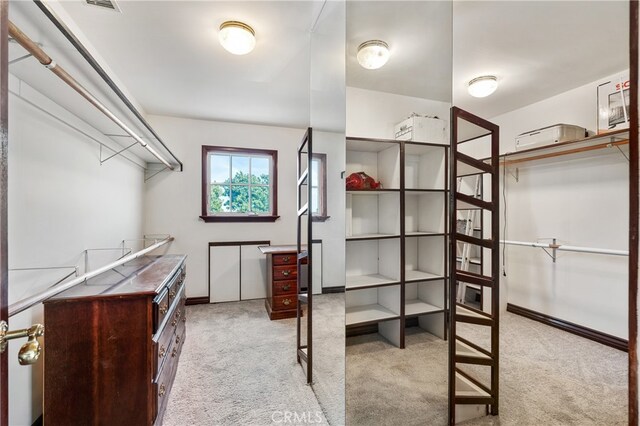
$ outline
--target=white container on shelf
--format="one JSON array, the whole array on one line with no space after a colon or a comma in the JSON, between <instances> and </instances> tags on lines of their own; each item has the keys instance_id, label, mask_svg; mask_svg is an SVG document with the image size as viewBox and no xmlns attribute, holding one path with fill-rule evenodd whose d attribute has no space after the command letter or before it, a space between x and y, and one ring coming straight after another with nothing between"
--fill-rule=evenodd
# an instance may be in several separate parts
<instances>
[{"instance_id":1,"label":"white container on shelf","mask_svg":"<svg viewBox=\"0 0 640 426\"><path fill-rule=\"evenodd\" d=\"M520 134L516 138L515 147L516 151L545 146L567 141L581 139L585 137L587 133L585 128L573 125L563 124L556 124L556 125L545 127Z\"/></svg>"},{"instance_id":2,"label":"white container on shelf","mask_svg":"<svg viewBox=\"0 0 640 426\"><path fill-rule=\"evenodd\" d=\"M447 143L448 139L446 133L446 121L438 118L426 116L422 116L415 113L394 126L394 134L396 140L414 141L423 142L443 144Z\"/></svg>"}]
</instances>

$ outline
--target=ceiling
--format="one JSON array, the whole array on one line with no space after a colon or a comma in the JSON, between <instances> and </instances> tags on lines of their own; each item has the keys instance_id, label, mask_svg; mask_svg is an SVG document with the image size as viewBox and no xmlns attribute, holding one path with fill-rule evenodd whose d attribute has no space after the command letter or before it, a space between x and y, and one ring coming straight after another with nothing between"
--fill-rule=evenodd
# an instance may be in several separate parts
<instances>
[{"instance_id":1,"label":"ceiling","mask_svg":"<svg viewBox=\"0 0 640 426\"><path fill-rule=\"evenodd\" d=\"M284 126L301 128L313 123L319 105L337 105L344 102L344 91L337 88L342 80L349 86L445 101L453 100L454 104L489 118L588 83L628 67L628 3L624 1L572 1L568 2L514 1L348 1L344 28L344 3L329 0L285 1L118 1L122 14L85 5L83 0L67 0L60 4L146 113L203 119ZM226 52L217 41L217 28L225 20L241 20L256 30L257 44L253 53L236 57ZM380 70L364 70L356 63L355 54L359 43L374 38L384 39L390 46L392 55L387 65ZM495 74L501 84L494 95L481 99L471 98L466 91L466 82L481 74ZM332 113L322 118L323 127L345 128L342 108L331 108ZM42 35L35 25L31 33L36 40ZM11 69L16 72L27 65L19 64Z\"/></svg>"}]
</instances>

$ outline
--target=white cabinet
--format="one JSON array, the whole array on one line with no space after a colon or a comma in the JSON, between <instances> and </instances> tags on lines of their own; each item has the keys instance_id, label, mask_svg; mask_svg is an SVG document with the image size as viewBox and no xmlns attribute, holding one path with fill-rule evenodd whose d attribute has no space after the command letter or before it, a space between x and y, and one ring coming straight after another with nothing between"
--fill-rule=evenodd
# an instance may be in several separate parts
<instances>
[{"instance_id":1,"label":"white cabinet","mask_svg":"<svg viewBox=\"0 0 640 426\"><path fill-rule=\"evenodd\" d=\"M211 243L209 250L209 263L210 271L209 275L210 303L214 303L245 300L266 298L267 275L266 258L257 247L270 244L266 242L257 244L253 243L246 244L239 242L237 243Z\"/></svg>"}]
</instances>

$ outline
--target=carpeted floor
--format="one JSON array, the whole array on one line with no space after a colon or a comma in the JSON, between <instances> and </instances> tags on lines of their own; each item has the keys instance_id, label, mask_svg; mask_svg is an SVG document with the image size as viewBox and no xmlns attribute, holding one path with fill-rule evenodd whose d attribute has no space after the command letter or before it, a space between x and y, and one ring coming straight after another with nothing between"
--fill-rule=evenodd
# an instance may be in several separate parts
<instances>
[{"instance_id":1,"label":"carpeted floor","mask_svg":"<svg viewBox=\"0 0 640 426\"><path fill-rule=\"evenodd\" d=\"M344 293L339 294L332 294L316 295L313 300L314 308L314 315L313 319L314 327L313 349L314 353L313 370L313 383L312 387L327 419L330 424L338 426L345 424L345 314Z\"/></svg>"},{"instance_id":2,"label":"carpeted floor","mask_svg":"<svg viewBox=\"0 0 640 426\"><path fill-rule=\"evenodd\" d=\"M268 321L263 300L230 303L192 306L187 307L187 334L174 385L171 392L163 424L167 426L206 425L268 425L285 422L285 414L295 421L294 412L298 415L298 421L286 424L328 424L311 387L307 386L302 368L296 363L295 346L296 332L295 319ZM307 421L300 421L306 415Z\"/></svg>"},{"instance_id":3,"label":"carpeted floor","mask_svg":"<svg viewBox=\"0 0 640 426\"><path fill-rule=\"evenodd\" d=\"M516 425L520 426L557 425L627 425L627 354L524 318L505 312L501 320L500 416L473 420L464 423L468 425ZM346 381L347 385L347 425L447 425L447 343L416 328L407 330L406 349L396 349L377 334L347 339ZM469 328L461 333L472 333Z\"/></svg>"}]
</instances>

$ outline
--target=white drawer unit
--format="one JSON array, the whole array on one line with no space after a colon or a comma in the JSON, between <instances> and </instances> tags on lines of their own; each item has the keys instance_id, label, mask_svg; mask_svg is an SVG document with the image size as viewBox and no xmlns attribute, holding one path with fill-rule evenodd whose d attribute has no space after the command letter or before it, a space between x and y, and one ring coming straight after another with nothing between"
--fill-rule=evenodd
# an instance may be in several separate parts
<instances>
[{"instance_id":1,"label":"white drawer unit","mask_svg":"<svg viewBox=\"0 0 640 426\"><path fill-rule=\"evenodd\" d=\"M409 141L435 143L444 144L448 141L446 133L446 121L438 118L418 115L414 113L404 120L394 126L394 131L395 139Z\"/></svg>"},{"instance_id":2,"label":"white drawer unit","mask_svg":"<svg viewBox=\"0 0 640 426\"><path fill-rule=\"evenodd\" d=\"M520 134L516 138L516 151L555 144L557 143L584 138L587 134L586 129L582 127L565 124L558 124L531 131Z\"/></svg>"}]
</instances>

